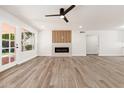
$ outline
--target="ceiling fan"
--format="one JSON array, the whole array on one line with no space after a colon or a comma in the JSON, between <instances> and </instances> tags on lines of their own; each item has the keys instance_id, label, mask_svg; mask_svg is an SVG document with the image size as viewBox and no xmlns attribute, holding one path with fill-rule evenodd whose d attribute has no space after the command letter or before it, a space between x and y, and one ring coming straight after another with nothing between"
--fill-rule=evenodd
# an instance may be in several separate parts
<instances>
[{"instance_id":1,"label":"ceiling fan","mask_svg":"<svg viewBox=\"0 0 124 93\"><path fill-rule=\"evenodd\" d=\"M59 17L65 20L65 22L69 22L65 15L72 10L75 6L76 5L71 5L68 9L64 10L64 8L60 8L60 13L58 14L49 15L45 15L45 17L50 17L57 16L61 16Z\"/></svg>"}]
</instances>

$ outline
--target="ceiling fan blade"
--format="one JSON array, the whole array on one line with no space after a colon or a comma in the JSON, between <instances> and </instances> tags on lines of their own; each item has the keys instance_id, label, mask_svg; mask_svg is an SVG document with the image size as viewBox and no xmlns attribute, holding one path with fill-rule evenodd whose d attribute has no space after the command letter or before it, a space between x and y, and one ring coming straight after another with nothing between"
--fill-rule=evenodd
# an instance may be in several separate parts
<instances>
[{"instance_id":1,"label":"ceiling fan blade","mask_svg":"<svg viewBox=\"0 0 124 93\"><path fill-rule=\"evenodd\" d=\"M45 15L45 17L49 17L56 16L60 16L60 14L54 14L52 15Z\"/></svg>"},{"instance_id":2,"label":"ceiling fan blade","mask_svg":"<svg viewBox=\"0 0 124 93\"><path fill-rule=\"evenodd\" d=\"M66 22L70 22L68 20L64 15L64 18L63 18Z\"/></svg>"},{"instance_id":3,"label":"ceiling fan blade","mask_svg":"<svg viewBox=\"0 0 124 93\"><path fill-rule=\"evenodd\" d=\"M75 7L75 5L71 5L69 8L64 11L64 15L68 13L70 11Z\"/></svg>"}]
</instances>

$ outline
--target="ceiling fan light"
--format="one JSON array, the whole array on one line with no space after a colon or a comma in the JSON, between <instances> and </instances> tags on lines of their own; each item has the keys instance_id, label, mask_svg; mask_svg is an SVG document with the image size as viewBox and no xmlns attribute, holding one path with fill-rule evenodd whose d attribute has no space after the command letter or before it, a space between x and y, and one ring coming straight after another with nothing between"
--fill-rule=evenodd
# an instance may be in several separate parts
<instances>
[{"instance_id":1,"label":"ceiling fan light","mask_svg":"<svg viewBox=\"0 0 124 93\"><path fill-rule=\"evenodd\" d=\"M62 19L65 17L62 15L59 17Z\"/></svg>"}]
</instances>

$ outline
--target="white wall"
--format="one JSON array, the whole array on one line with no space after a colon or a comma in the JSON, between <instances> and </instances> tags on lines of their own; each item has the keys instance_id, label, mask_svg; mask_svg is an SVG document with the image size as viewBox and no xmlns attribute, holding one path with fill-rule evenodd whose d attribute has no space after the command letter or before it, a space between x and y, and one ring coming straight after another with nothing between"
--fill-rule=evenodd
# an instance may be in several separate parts
<instances>
[{"instance_id":1,"label":"white wall","mask_svg":"<svg viewBox=\"0 0 124 93\"><path fill-rule=\"evenodd\" d=\"M51 56L52 54L52 30L53 29L49 30L42 31L39 33L38 44L38 55L41 56ZM72 56L85 56L86 54L86 43L85 40L86 42L85 37L85 33L80 33L80 31L72 31Z\"/></svg>"},{"instance_id":2,"label":"white wall","mask_svg":"<svg viewBox=\"0 0 124 93\"><path fill-rule=\"evenodd\" d=\"M46 30L44 31L39 32L38 37L38 55L41 56L51 56L52 54L52 31L47 30L49 31Z\"/></svg>"},{"instance_id":3,"label":"white wall","mask_svg":"<svg viewBox=\"0 0 124 93\"><path fill-rule=\"evenodd\" d=\"M0 23L1 25L4 21L5 22L16 27L16 42L19 46L19 47L16 51L16 55L17 53L16 58L16 63L19 64L27 61L28 60L37 56L37 33L38 35L37 31L30 26L26 24L21 20L20 20L16 17L7 12L5 12L5 11L0 9ZM21 28L24 28L34 33L35 33L35 50L25 52L21 52Z\"/></svg>"},{"instance_id":4,"label":"white wall","mask_svg":"<svg viewBox=\"0 0 124 93\"><path fill-rule=\"evenodd\" d=\"M119 31L100 31L99 34L99 55L102 56L121 56L122 54L122 44L121 39L122 39L119 34L121 32Z\"/></svg>"}]
</instances>

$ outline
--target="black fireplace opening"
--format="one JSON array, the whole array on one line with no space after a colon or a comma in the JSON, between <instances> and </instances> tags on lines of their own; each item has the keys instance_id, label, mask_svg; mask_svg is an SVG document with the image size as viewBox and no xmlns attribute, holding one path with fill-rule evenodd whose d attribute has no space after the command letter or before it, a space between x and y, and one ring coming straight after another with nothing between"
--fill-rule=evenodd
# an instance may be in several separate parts
<instances>
[{"instance_id":1,"label":"black fireplace opening","mask_svg":"<svg viewBox=\"0 0 124 93\"><path fill-rule=\"evenodd\" d=\"M55 47L55 53L69 53L69 47Z\"/></svg>"}]
</instances>

